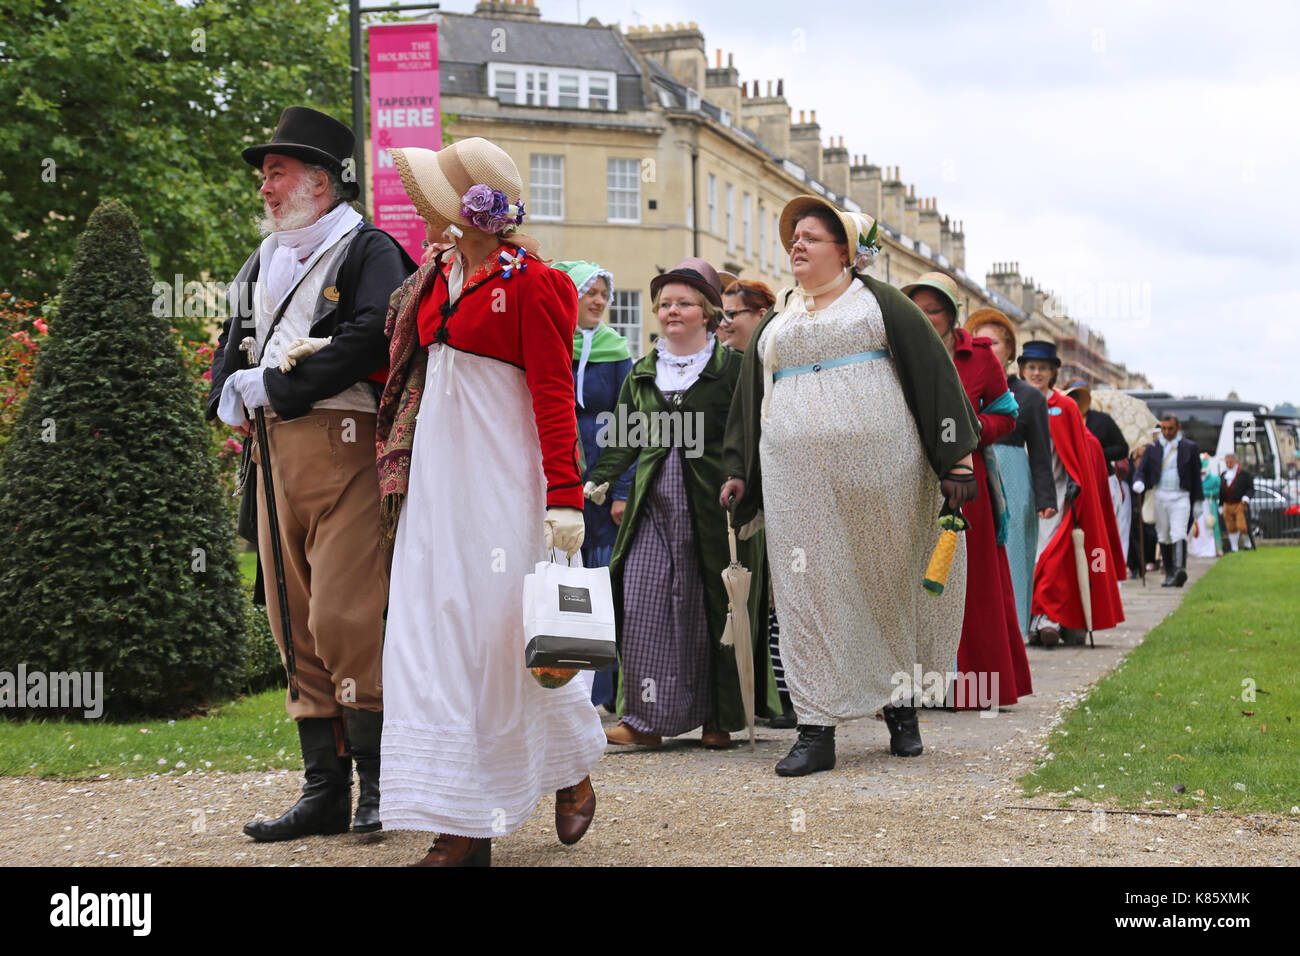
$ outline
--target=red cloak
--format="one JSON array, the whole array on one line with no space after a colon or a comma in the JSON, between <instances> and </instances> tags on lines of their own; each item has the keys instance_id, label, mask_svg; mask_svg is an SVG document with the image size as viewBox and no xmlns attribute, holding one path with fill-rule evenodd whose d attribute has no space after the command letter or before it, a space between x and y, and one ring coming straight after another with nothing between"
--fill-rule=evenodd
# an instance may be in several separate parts
<instances>
[{"instance_id":1,"label":"red cloak","mask_svg":"<svg viewBox=\"0 0 1300 956\"><path fill-rule=\"evenodd\" d=\"M1104 459L1099 442L1086 428L1075 401L1055 391L1048 398L1050 430L1053 446L1068 474L1081 488L1071 508L1067 508L1055 533L1037 561L1032 610L1068 628L1081 629L1087 627L1078 580L1072 532L1077 525L1084 531L1084 552L1087 557L1093 631L1110 628L1125 620L1118 585L1126 566L1111 503Z\"/></svg>"},{"instance_id":2,"label":"red cloak","mask_svg":"<svg viewBox=\"0 0 1300 956\"><path fill-rule=\"evenodd\" d=\"M962 633L957 656L957 672L977 675L975 688L959 680L965 698L967 688L991 697L993 676L997 676L997 706L1009 706L1032 692L1028 660L1020 631L1012 582L1004 546L998 546L984 455L977 450L972 457L979 496L961 508L970 525L965 534L967 557L966 595ZM955 332L954 363L969 399L981 423L980 448L1013 431L1017 419L1007 414L987 414L981 411L1008 391L1005 374L991 351L989 338L973 338L963 329ZM957 700L959 710L979 707L980 700Z\"/></svg>"}]
</instances>

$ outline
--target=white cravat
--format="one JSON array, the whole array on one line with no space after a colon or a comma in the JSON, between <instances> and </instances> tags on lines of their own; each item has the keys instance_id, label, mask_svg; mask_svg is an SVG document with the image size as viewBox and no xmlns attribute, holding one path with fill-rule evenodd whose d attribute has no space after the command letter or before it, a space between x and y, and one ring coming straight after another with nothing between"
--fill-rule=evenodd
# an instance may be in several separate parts
<instances>
[{"instance_id":1,"label":"white cravat","mask_svg":"<svg viewBox=\"0 0 1300 956\"><path fill-rule=\"evenodd\" d=\"M585 408L584 395L583 397L585 373L591 351L596 328L586 329L581 327L579 331L582 336L582 344L576 378L576 397L578 406Z\"/></svg>"},{"instance_id":2,"label":"white cravat","mask_svg":"<svg viewBox=\"0 0 1300 956\"><path fill-rule=\"evenodd\" d=\"M273 232L264 239L259 250L259 281L268 293L267 299L273 313L279 307L317 255L330 247L363 220L361 215L345 203L341 203L313 223L298 229Z\"/></svg>"}]
</instances>

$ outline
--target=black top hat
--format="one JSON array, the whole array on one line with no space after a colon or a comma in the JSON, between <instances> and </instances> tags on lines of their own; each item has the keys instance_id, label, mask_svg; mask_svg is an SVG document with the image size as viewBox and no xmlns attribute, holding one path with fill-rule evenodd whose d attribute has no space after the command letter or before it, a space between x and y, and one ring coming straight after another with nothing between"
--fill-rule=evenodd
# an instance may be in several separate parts
<instances>
[{"instance_id":1,"label":"black top hat","mask_svg":"<svg viewBox=\"0 0 1300 956\"><path fill-rule=\"evenodd\" d=\"M1036 340L1026 342L1023 351L1018 360L1019 364L1029 360L1045 361L1058 368L1062 365L1057 353L1057 348L1055 344L1047 341Z\"/></svg>"},{"instance_id":2,"label":"black top hat","mask_svg":"<svg viewBox=\"0 0 1300 956\"><path fill-rule=\"evenodd\" d=\"M353 132L350 128L327 114L305 107L296 106L284 108L270 143L245 148L240 155L253 167L260 169L267 154L279 154L296 158L304 162L319 165L341 174L344 162L352 156L355 140ZM343 182L345 198L352 201L360 194L359 185L355 180Z\"/></svg>"}]
</instances>

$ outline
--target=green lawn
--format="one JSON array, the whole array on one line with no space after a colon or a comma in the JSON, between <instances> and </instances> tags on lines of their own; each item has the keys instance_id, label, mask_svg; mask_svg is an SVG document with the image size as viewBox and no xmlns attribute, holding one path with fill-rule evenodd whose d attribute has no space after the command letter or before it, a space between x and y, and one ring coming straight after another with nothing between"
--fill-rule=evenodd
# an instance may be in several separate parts
<instances>
[{"instance_id":1,"label":"green lawn","mask_svg":"<svg viewBox=\"0 0 1300 956\"><path fill-rule=\"evenodd\" d=\"M236 553L241 575L245 582L251 585L255 580L256 574L257 552L248 552L240 551Z\"/></svg>"},{"instance_id":2,"label":"green lawn","mask_svg":"<svg viewBox=\"0 0 1300 956\"><path fill-rule=\"evenodd\" d=\"M153 773L183 774L188 770L256 770L299 767L301 760L296 730L284 710L284 690L275 689L225 704L205 716L182 719L118 723L96 720L0 721L0 775L78 778L142 776ZM256 553L238 552L240 573L250 585L256 574Z\"/></svg>"},{"instance_id":3,"label":"green lawn","mask_svg":"<svg viewBox=\"0 0 1300 956\"><path fill-rule=\"evenodd\" d=\"M1067 803L1074 798L1110 802L1126 808L1223 808L1237 812L1290 813L1300 802L1300 567L1300 548L1272 548L1224 557L1190 590L1179 609L1162 623L1061 722L1047 742L1051 756L1020 780L1027 794L1054 794Z\"/></svg>"},{"instance_id":4,"label":"green lawn","mask_svg":"<svg viewBox=\"0 0 1300 956\"><path fill-rule=\"evenodd\" d=\"M79 778L108 777L138 777L154 773L184 774L188 770L258 770L301 766L297 732L284 710L284 690L272 690L225 705L208 716L187 719L114 723L98 720L0 721L0 775Z\"/></svg>"}]
</instances>

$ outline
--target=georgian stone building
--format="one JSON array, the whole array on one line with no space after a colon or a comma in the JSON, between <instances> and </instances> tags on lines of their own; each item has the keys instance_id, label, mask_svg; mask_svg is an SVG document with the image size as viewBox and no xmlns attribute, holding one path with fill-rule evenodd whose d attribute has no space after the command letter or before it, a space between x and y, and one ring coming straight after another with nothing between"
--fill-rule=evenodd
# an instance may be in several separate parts
<instances>
[{"instance_id":1,"label":"georgian stone building","mask_svg":"<svg viewBox=\"0 0 1300 956\"><path fill-rule=\"evenodd\" d=\"M732 57L717 49L710 64L704 36L694 23L621 29L591 20L584 24L548 22L531 0L483 0L472 14L438 12L442 108L451 137L484 136L509 151L523 175L529 214L525 229L538 238L548 259L596 259L616 276L608 321L628 337L635 355L642 354L659 328L650 307L649 280L691 254L745 278L758 278L776 290L793 282L777 231L779 212L791 196L820 193L844 209L867 212L879 222L883 248L873 273L898 286L926 271L945 271L960 284L966 314L985 305L1000 308L1024 327L1023 341L1039 335L1063 343L1080 333L1068 319L1049 319L1041 309L1048 296L1040 291L1027 303L1023 288L990 273L982 283L965 272L965 236L962 224L940 214L936 198L917 197L896 166L879 166L824 135L814 110L794 112L785 97L784 79L742 81ZM1079 364L1082 377L1125 385L1104 358L1104 343L1088 340L1103 360Z\"/></svg>"}]
</instances>

